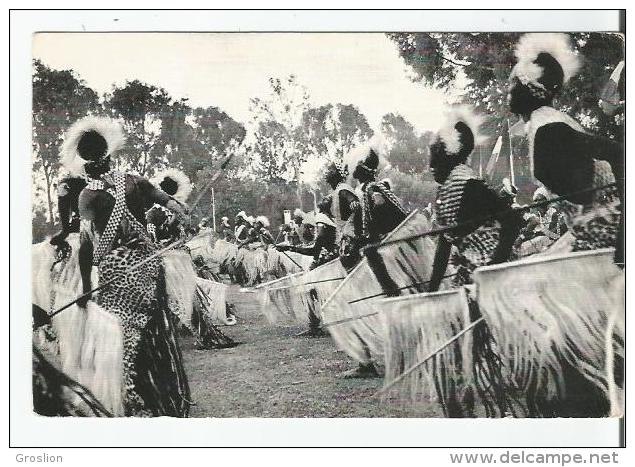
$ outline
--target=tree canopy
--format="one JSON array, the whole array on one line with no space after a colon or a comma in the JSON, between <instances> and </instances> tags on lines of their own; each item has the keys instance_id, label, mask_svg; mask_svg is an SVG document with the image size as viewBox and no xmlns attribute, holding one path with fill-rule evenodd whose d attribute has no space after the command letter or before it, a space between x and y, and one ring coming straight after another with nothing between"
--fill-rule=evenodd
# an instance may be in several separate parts
<instances>
[{"instance_id":1,"label":"tree canopy","mask_svg":"<svg viewBox=\"0 0 635 467\"><path fill-rule=\"evenodd\" d=\"M514 48L521 34L517 33L391 33L387 36L394 41L403 60L411 68L414 80L422 80L431 85L444 88L464 88L463 100L473 105L491 118L494 124L493 132L499 132L507 119L513 118L506 105L508 78L515 61ZM556 104L560 108L580 120L589 129L612 137L616 136L618 122L613 118L606 117L598 105L599 90L614 68L624 56L624 39L622 35L601 33L572 33L571 37L573 46L580 54L583 60L583 66L579 74L569 82Z\"/></svg>"}]
</instances>

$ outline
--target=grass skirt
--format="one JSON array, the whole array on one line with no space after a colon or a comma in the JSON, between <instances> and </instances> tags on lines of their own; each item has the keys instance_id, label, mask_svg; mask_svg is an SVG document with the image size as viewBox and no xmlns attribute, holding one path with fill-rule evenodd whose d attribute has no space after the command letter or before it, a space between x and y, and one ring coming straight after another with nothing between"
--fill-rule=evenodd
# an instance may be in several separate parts
<instances>
[{"instance_id":1,"label":"grass skirt","mask_svg":"<svg viewBox=\"0 0 635 467\"><path fill-rule=\"evenodd\" d=\"M126 416L160 416L164 415L180 417L187 416L189 412L189 389L176 336L173 318L168 306L164 272L160 258L155 258L130 273L125 270L131 266L145 260L155 252L154 247L139 241L133 247L121 246L113 250L103 258L99 265L99 277L100 283L116 278L114 282L100 291L98 298L99 305L119 319L123 333L123 346L124 411Z\"/></svg>"}]
</instances>

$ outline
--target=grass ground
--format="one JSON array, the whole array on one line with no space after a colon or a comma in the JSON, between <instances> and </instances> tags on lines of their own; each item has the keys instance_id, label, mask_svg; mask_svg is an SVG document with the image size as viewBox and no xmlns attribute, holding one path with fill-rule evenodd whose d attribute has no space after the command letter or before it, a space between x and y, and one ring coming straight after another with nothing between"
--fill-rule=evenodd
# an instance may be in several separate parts
<instances>
[{"instance_id":1,"label":"grass ground","mask_svg":"<svg viewBox=\"0 0 635 467\"><path fill-rule=\"evenodd\" d=\"M238 324L231 327L221 327L222 331L242 344L234 348L218 350L197 350L193 338L182 338L182 348L194 403L191 412L192 417L440 417L440 407L434 402L422 403L415 406L402 404L395 401L381 401L372 396L381 387L382 379L345 379L339 376L343 372L356 366L344 352L337 351L330 337L316 338L294 337L305 329L301 326L270 326L260 312L253 294L239 292L237 288L232 288L231 301L236 304Z\"/></svg>"}]
</instances>

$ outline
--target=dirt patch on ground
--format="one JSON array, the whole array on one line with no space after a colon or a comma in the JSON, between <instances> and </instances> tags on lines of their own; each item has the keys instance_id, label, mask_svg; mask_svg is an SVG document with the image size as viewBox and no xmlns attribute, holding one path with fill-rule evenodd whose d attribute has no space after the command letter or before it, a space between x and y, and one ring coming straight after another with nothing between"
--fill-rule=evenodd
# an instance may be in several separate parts
<instances>
[{"instance_id":1,"label":"dirt patch on ground","mask_svg":"<svg viewBox=\"0 0 635 467\"><path fill-rule=\"evenodd\" d=\"M182 338L181 343L193 399L196 405L191 410L191 417L438 417L442 415L438 403L403 404L396 401L381 401L373 396L382 384L382 379L344 379L338 375L356 365L344 352L337 351L331 337L317 338L295 337L305 329L301 326L270 326L260 312L254 294L242 293L233 287L230 300L236 304L238 324L231 327L221 327L222 331L242 344L234 348L218 350L197 350L193 338Z\"/></svg>"}]
</instances>

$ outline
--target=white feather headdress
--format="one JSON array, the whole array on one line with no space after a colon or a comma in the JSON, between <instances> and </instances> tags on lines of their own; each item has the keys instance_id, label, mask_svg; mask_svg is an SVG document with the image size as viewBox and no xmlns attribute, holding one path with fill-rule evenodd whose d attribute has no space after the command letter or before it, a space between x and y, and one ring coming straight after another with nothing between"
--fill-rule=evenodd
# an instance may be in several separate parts
<instances>
[{"instance_id":1,"label":"white feather headdress","mask_svg":"<svg viewBox=\"0 0 635 467\"><path fill-rule=\"evenodd\" d=\"M299 217L304 218L305 214L300 208L296 208L294 211L293 216L295 217Z\"/></svg>"},{"instance_id":2,"label":"white feather headdress","mask_svg":"<svg viewBox=\"0 0 635 467\"><path fill-rule=\"evenodd\" d=\"M308 225L315 225L315 213L314 211L310 211L306 213L305 214L303 220L303 224Z\"/></svg>"},{"instance_id":3,"label":"white feather headdress","mask_svg":"<svg viewBox=\"0 0 635 467\"><path fill-rule=\"evenodd\" d=\"M475 147L484 143L488 138L480 132L480 128L485 120L484 117L474 112L470 106L464 105L459 105L450 108L446 113L444 122L437 134L437 138L444 143L447 154L457 154L461 149L460 135L458 131L455 127L458 122L462 122L469 128L473 135Z\"/></svg>"},{"instance_id":4,"label":"white feather headdress","mask_svg":"<svg viewBox=\"0 0 635 467\"><path fill-rule=\"evenodd\" d=\"M256 218L256 222L258 222L264 226L266 228L270 227L270 223L267 217L262 215L257 217Z\"/></svg>"},{"instance_id":5,"label":"white feather headdress","mask_svg":"<svg viewBox=\"0 0 635 467\"><path fill-rule=\"evenodd\" d=\"M87 161L80 156L77 149L80 140L84 133L94 131L100 134L106 141L107 146L106 155L111 155L120 149L125 144L125 137L121 124L115 120L107 117L87 116L77 121L66 131L60 151L60 160L61 164L70 175L81 176L85 175L84 165Z\"/></svg>"},{"instance_id":6,"label":"white feather headdress","mask_svg":"<svg viewBox=\"0 0 635 467\"><path fill-rule=\"evenodd\" d=\"M534 62L540 53L548 53L561 65L564 74L563 85L580 70L581 60L572 48L569 36L563 33L530 33L522 36L515 48L515 55L517 59L517 63L512 71L512 77L517 77L525 84L528 82L536 83L543 73L543 69Z\"/></svg>"},{"instance_id":7,"label":"white feather headdress","mask_svg":"<svg viewBox=\"0 0 635 467\"><path fill-rule=\"evenodd\" d=\"M541 196L548 200L555 198L555 195L548 190L544 185L540 185L534 192L532 197L533 201L535 201Z\"/></svg>"},{"instance_id":8,"label":"white feather headdress","mask_svg":"<svg viewBox=\"0 0 635 467\"><path fill-rule=\"evenodd\" d=\"M371 149L377 154L379 161L378 168L379 168L386 164L386 144L381 135L376 134L365 142L355 147L344 156L344 162L348 169L348 173L352 175L356 167L366 159L370 153Z\"/></svg>"},{"instance_id":9,"label":"white feather headdress","mask_svg":"<svg viewBox=\"0 0 635 467\"><path fill-rule=\"evenodd\" d=\"M323 213L317 213L314 220L316 224L321 223L331 227L336 227L335 223L325 214Z\"/></svg>"},{"instance_id":10,"label":"white feather headdress","mask_svg":"<svg viewBox=\"0 0 635 467\"><path fill-rule=\"evenodd\" d=\"M155 186L161 189L161 183L167 179L172 179L177 185L177 191L173 194L169 193L173 198L182 203L185 203L192 191L192 185L188 176L180 170L174 168L170 168L155 175L152 181Z\"/></svg>"}]
</instances>

